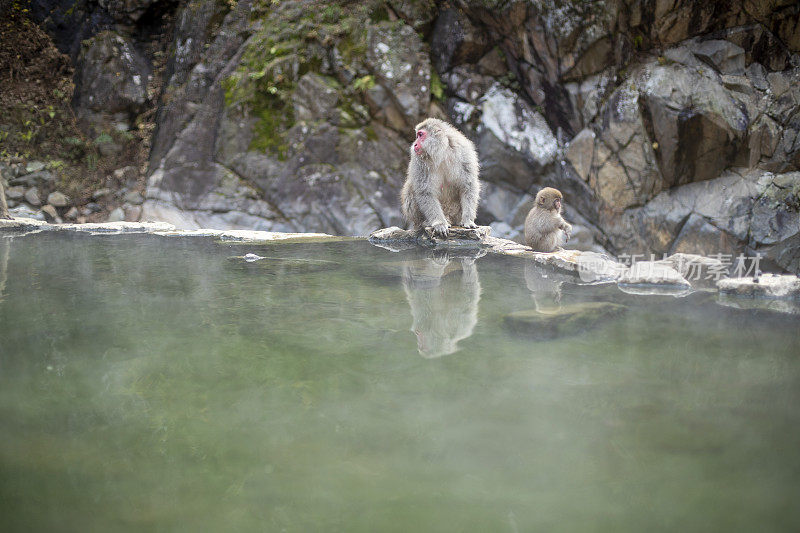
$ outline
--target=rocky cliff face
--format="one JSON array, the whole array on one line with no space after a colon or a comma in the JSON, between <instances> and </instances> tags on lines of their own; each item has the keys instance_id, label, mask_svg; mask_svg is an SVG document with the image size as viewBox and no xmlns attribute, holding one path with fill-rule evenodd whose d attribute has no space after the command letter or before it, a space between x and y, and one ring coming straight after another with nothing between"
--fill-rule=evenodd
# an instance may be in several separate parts
<instances>
[{"instance_id":1,"label":"rocky cliff face","mask_svg":"<svg viewBox=\"0 0 800 533\"><path fill-rule=\"evenodd\" d=\"M74 106L81 120L94 127L133 127L141 110L157 106L143 216L189 226L364 234L378 227L401 223L397 201L414 124L426 115L447 118L471 136L479 147L485 188L478 221L502 236L517 238L533 196L542 186L558 186L568 199L567 215L581 227L574 244L589 248L598 244L615 253L762 253L777 267L800 272L800 7L790 0L706 2L688 1L458 1L440 4L425 0L351 2L190 0L178 3L161 0L87 1L69 15L51 0L37 0L39 17L58 35L81 35L79 40L62 37L62 49L72 52L77 67ZM159 71L158 54L165 52L166 62Z\"/></svg>"}]
</instances>

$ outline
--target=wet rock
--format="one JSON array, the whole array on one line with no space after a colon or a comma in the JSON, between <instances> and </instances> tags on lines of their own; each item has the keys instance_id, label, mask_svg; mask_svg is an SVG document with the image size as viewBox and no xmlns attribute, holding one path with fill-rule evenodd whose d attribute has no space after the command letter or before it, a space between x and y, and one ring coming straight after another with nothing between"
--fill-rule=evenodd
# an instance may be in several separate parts
<instances>
[{"instance_id":1,"label":"wet rock","mask_svg":"<svg viewBox=\"0 0 800 533\"><path fill-rule=\"evenodd\" d=\"M129 39L113 31L105 31L96 35L84 43L77 61L75 78L76 84L74 105L78 119L84 123L97 125L101 128L110 127L117 122L132 124L133 117L142 111L148 100L147 88L151 74L149 62L137 50Z\"/></svg>"},{"instance_id":2,"label":"wet rock","mask_svg":"<svg viewBox=\"0 0 800 533\"><path fill-rule=\"evenodd\" d=\"M56 191L49 194L47 198L47 203L53 206L58 207L64 207L70 204L70 199L65 195L59 191Z\"/></svg>"},{"instance_id":3,"label":"wet rock","mask_svg":"<svg viewBox=\"0 0 800 533\"><path fill-rule=\"evenodd\" d=\"M111 211L107 219L107 222L116 222L125 221L125 212L120 206Z\"/></svg>"},{"instance_id":4,"label":"wet rock","mask_svg":"<svg viewBox=\"0 0 800 533\"><path fill-rule=\"evenodd\" d=\"M24 197L25 201L29 204L37 207L43 205L37 191L35 188L30 188L25 192Z\"/></svg>"},{"instance_id":5,"label":"wet rock","mask_svg":"<svg viewBox=\"0 0 800 533\"><path fill-rule=\"evenodd\" d=\"M622 305L606 302L589 302L580 304L565 305L542 312L538 310L529 310L513 312L504 317L504 325L514 333L520 335L537 340L549 340L583 333L617 317L625 312L626 308Z\"/></svg>"},{"instance_id":6,"label":"wet rock","mask_svg":"<svg viewBox=\"0 0 800 533\"><path fill-rule=\"evenodd\" d=\"M12 221L0 220L0 227L7 227L7 222L15 222L15 223L21 219L25 220L26 219L30 220L43 221L45 220L45 215L40 211L31 209L28 205L22 204L8 211L14 220Z\"/></svg>"},{"instance_id":7,"label":"wet rock","mask_svg":"<svg viewBox=\"0 0 800 533\"><path fill-rule=\"evenodd\" d=\"M28 230L43 231L76 232L116 234L125 233L148 233L169 236L193 236L224 235L227 233L210 231L197 233L176 231L175 227L169 224L161 222L141 222L137 223L127 222L117 222L74 224L64 224L54 225L44 221L44 215L35 212L35 216L19 216L12 220L0 220L0 229L11 231L24 231ZM269 238L257 240L274 240L297 237L294 235L273 234L265 237Z\"/></svg>"},{"instance_id":8,"label":"wet rock","mask_svg":"<svg viewBox=\"0 0 800 533\"><path fill-rule=\"evenodd\" d=\"M451 226L448 231L448 237L444 239L434 235L432 228L426 228L419 233L394 226L374 231L369 236L369 241L373 244L394 251L398 251L419 246L430 248L456 249L461 248L482 248L484 242L491 232L491 228L484 226L480 226L474 229L468 229L455 226Z\"/></svg>"}]
</instances>

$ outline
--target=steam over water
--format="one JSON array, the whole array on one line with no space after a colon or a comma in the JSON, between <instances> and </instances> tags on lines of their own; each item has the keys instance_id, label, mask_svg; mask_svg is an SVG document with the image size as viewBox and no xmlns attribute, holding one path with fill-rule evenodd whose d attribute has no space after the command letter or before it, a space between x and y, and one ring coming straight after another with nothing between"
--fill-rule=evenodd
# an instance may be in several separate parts
<instances>
[{"instance_id":1,"label":"steam over water","mask_svg":"<svg viewBox=\"0 0 800 533\"><path fill-rule=\"evenodd\" d=\"M309 244L229 245L197 237L39 235L0 239L0 529L4 531L487 531L798 530L800 523L800 320L793 316L721 307L713 293L696 293L684 298L627 295L614 286L576 286L516 258L391 252L357 241ZM510 327L511 314L534 317L537 328ZM234 258L248 253L266 257L253 263ZM605 302L626 306L609 313Z\"/></svg>"}]
</instances>

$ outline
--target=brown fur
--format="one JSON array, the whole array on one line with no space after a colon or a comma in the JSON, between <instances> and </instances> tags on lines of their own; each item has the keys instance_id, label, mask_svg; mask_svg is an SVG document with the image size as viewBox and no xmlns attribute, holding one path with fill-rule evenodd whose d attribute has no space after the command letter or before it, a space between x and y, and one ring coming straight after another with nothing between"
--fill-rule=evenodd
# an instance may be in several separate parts
<instances>
[{"instance_id":1,"label":"brown fur","mask_svg":"<svg viewBox=\"0 0 800 533\"><path fill-rule=\"evenodd\" d=\"M566 236L565 240L569 240L572 227L561 217L561 209L562 193L556 189L548 187L539 191L536 197L534 205L527 216L525 223L525 243L536 251L545 252L552 252L558 249L562 230Z\"/></svg>"}]
</instances>

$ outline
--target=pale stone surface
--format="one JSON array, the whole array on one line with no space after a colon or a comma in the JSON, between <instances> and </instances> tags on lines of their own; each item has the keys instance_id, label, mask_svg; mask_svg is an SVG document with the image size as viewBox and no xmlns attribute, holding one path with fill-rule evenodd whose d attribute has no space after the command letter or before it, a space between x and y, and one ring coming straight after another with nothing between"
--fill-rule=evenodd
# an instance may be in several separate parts
<instances>
[{"instance_id":1,"label":"pale stone surface","mask_svg":"<svg viewBox=\"0 0 800 533\"><path fill-rule=\"evenodd\" d=\"M41 220L29 218L16 218L11 220L0 220L0 231L26 231L30 230L51 231L67 231L97 233L151 233L169 231L176 229L170 224L159 222L133 223L129 222L118 222L54 225Z\"/></svg>"},{"instance_id":2,"label":"pale stone surface","mask_svg":"<svg viewBox=\"0 0 800 533\"><path fill-rule=\"evenodd\" d=\"M637 261L626 271L621 276L618 281L620 285L660 285L673 286L685 288L691 288L690 284L677 270L666 264L656 261Z\"/></svg>"},{"instance_id":3,"label":"pale stone surface","mask_svg":"<svg viewBox=\"0 0 800 533\"><path fill-rule=\"evenodd\" d=\"M47 204L42 207L41 210L49 221L62 222L58 215L57 211L53 205Z\"/></svg>"},{"instance_id":4,"label":"pale stone surface","mask_svg":"<svg viewBox=\"0 0 800 533\"><path fill-rule=\"evenodd\" d=\"M746 298L791 299L800 300L800 277L793 275L783 275L766 273L760 276L757 282L753 277L731 278L719 280L717 286L722 294Z\"/></svg>"},{"instance_id":5,"label":"pale stone surface","mask_svg":"<svg viewBox=\"0 0 800 533\"><path fill-rule=\"evenodd\" d=\"M64 194L59 191L56 191L49 194L47 198L47 203L53 206L58 207L64 207L70 204L70 199Z\"/></svg>"}]
</instances>

